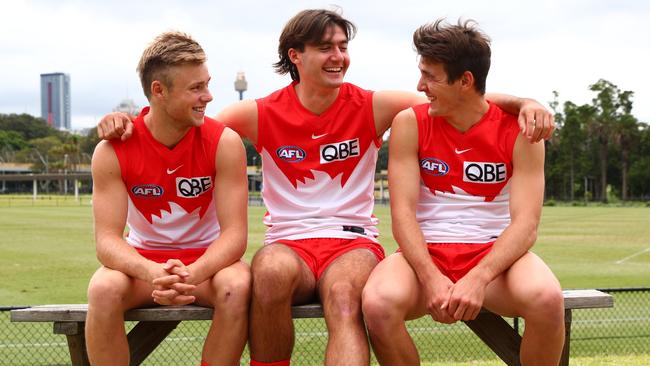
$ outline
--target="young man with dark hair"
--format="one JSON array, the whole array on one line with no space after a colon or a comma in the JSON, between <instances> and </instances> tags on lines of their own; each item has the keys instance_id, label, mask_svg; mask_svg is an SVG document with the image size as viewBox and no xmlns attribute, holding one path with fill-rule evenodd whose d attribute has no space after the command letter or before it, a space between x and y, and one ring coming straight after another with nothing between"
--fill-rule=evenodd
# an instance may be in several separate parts
<instances>
[{"instance_id":1,"label":"young man with dark hair","mask_svg":"<svg viewBox=\"0 0 650 366\"><path fill-rule=\"evenodd\" d=\"M429 314L437 322L448 323L476 318L482 306L501 315L523 317L526 325L520 353L522 365L558 365L564 341L563 299L559 282L541 259L529 251L536 239L544 192L544 143L530 143L520 131L516 118L484 98L485 82L490 64L490 47L488 38L477 29L472 21L450 25L440 20L419 28L414 35L414 43L420 57L418 90L427 94L428 102L400 112L393 121L389 149L389 181L393 233L401 249L376 266L363 292L363 311L375 354L382 365L419 365L418 353L403 322Z\"/></svg>"},{"instance_id":2,"label":"young man with dark hair","mask_svg":"<svg viewBox=\"0 0 650 366\"><path fill-rule=\"evenodd\" d=\"M135 120L131 138L126 141L101 141L95 150L92 161L93 189L93 207L97 256L102 265L91 279L88 290L88 314L85 328L89 360L94 365L127 365L130 360L124 326L124 311L140 306L198 304L215 308L214 317L203 348L202 365L237 365L246 342L250 293L250 270L240 259L246 250L247 230L247 184L244 149L238 134L218 122L204 116L206 105L213 99L207 87L210 80L204 52L198 43L184 33L168 32L158 36L142 55L138 68L144 91L150 103ZM124 238L125 224L129 226L129 234Z\"/></svg>"},{"instance_id":3,"label":"young man with dark hair","mask_svg":"<svg viewBox=\"0 0 650 366\"><path fill-rule=\"evenodd\" d=\"M263 197L269 213L263 218L267 228L264 247L257 252L252 262L253 290L250 315L250 348L252 365L289 365L294 339L291 305L321 301L329 334L325 360L326 365L369 365L369 349L361 312L361 291L372 269L385 255L377 240L377 220L372 214L374 203L374 170L381 138L398 112L427 100L413 93L394 91L368 91L343 81L351 60L346 48L356 32L355 26L335 11L315 9L302 11L289 20L280 36L276 69L281 74L290 73L293 83L259 100L242 101L224 109L217 118L251 141L263 157ZM551 115L535 102L497 95L500 102L522 112L522 123L536 119L540 125L527 131L533 140L548 137L553 128ZM113 114L104 118L99 127L100 137L116 137L130 128L124 115Z\"/></svg>"}]
</instances>

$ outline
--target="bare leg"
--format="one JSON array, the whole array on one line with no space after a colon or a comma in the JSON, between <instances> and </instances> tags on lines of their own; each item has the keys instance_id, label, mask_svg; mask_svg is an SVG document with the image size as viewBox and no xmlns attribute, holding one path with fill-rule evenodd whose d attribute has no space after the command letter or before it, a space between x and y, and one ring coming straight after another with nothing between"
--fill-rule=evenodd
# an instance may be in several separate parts
<instances>
[{"instance_id":1,"label":"bare leg","mask_svg":"<svg viewBox=\"0 0 650 366\"><path fill-rule=\"evenodd\" d=\"M397 253L390 256L380 263L372 273L363 291L362 303L364 316L375 355L381 365L419 365L419 357L418 352L405 326L405 320L417 318L426 314L420 286L415 273L401 253Z\"/></svg>"},{"instance_id":2,"label":"bare leg","mask_svg":"<svg viewBox=\"0 0 650 366\"><path fill-rule=\"evenodd\" d=\"M151 293L153 289L150 285L130 277L123 273L102 266L95 273L90 282L88 290L88 310L85 329L87 349L90 363L94 365L129 365L129 349L124 326L124 312L129 309L145 305L153 304Z\"/></svg>"},{"instance_id":3,"label":"bare leg","mask_svg":"<svg viewBox=\"0 0 650 366\"><path fill-rule=\"evenodd\" d=\"M251 287L251 277L248 265L242 262L237 262L216 273L211 279L201 283L195 292L197 304L214 308L212 323L205 341L202 358L212 366L223 365L238 365L248 337L248 316Z\"/></svg>"},{"instance_id":4,"label":"bare leg","mask_svg":"<svg viewBox=\"0 0 650 366\"><path fill-rule=\"evenodd\" d=\"M561 356L564 340L564 310L563 297L559 283L551 271L538 256L532 253L527 253L518 260L505 272L488 285L484 306L495 313L508 316L522 316L525 321L525 330L523 336L520 353L521 365L557 365Z\"/></svg>"},{"instance_id":5,"label":"bare leg","mask_svg":"<svg viewBox=\"0 0 650 366\"><path fill-rule=\"evenodd\" d=\"M253 259L251 267L253 282L253 288L250 311L249 342L251 358L261 362L276 362L290 359L295 339L291 310L292 304L306 302L314 298L315 286L315 279L311 271L298 255L291 249L281 244L273 244L264 247L258 251Z\"/></svg>"},{"instance_id":6,"label":"bare leg","mask_svg":"<svg viewBox=\"0 0 650 366\"><path fill-rule=\"evenodd\" d=\"M361 293L370 273L377 263L375 255L366 249L356 249L342 255L329 265L320 280L318 285L329 335L325 359L325 365L369 365L369 348L361 311Z\"/></svg>"}]
</instances>

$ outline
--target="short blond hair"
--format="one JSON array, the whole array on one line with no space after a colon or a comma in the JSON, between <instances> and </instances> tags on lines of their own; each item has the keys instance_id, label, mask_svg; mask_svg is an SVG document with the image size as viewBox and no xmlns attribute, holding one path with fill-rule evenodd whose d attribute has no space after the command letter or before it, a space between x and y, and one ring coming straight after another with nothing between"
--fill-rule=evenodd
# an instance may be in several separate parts
<instances>
[{"instance_id":1,"label":"short blond hair","mask_svg":"<svg viewBox=\"0 0 650 366\"><path fill-rule=\"evenodd\" d=\"M206 62L207 58L201 46L195 40L185 33L176 31L172 31L163 33L156 37L153 41L144 51L138 64L137 69L140 78L144 93L149 100L151 96L151 84L154 80L158 80L168 87L172 88L172 78L169 71L171 67L187 64L201 64Z\"/></svg>"}]
</instances>

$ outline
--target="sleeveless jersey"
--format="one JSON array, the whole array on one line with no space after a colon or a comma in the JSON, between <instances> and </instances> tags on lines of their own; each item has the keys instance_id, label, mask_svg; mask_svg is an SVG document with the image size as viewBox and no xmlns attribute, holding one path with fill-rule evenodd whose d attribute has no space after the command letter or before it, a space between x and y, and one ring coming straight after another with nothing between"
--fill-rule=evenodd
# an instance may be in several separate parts
<instances>
[{"instance_id":1,"label":"sleeveless jersey","mask_svg":"<svg viewBox=\"0 0 650 366\"><path fill-rule=\"evenodd\" d=\"M146 106L134 122L134 129L132 137L126 141L110 140L119 161L122 179L128 192L128 208L127 223L129 231L126 241L136 248L151 250L198 248L207 247L219 236L220 231L213 196L213 186L216 172L215 163L215 156L219 140L224 127L221 123L206 117L202 126L191 128L176 146L170 149L155 139L144 123L144 117L150 110Z\"/></svg>"},{"instance_id":2,"label":"sleeveless jersey","mask_svg":"<svg viewBox=\"0 0 650 366\"><path fill-rule=\"evenodd\" d=\"M506 113L490 102L488 111L481 120L464 133L459 131L440 117L429 117L427 103L413 107L417 118L420 173L421 184L416 216L427 243L486 243L496 240L510 223L509 202L509 180L513 172L512 157L514 146L519 130L516 117Z\"/></svg>"},{"instance_id":3,"label":"sleeveless jersey","mask_svg":"<svg viewBox=\"0 0 650 366\"><path fill-rule=\"evenodd\" d=\"M374 180L377 155L382 140L377 138L372 107L372 93L348 83L342 84L336 101L321 115L316 115L304 108L296 95L294 83L257 101L258 113L258 140L256 148L262 157L263 169L263 182L262 195L268 211L264 219L267 229L265 239L266 244L283 239L294 240L308 238L354 238L365 235L373 240L378 234L376 227L377 219L372 215L374 204Z\"/></svg>"}]
</instances>

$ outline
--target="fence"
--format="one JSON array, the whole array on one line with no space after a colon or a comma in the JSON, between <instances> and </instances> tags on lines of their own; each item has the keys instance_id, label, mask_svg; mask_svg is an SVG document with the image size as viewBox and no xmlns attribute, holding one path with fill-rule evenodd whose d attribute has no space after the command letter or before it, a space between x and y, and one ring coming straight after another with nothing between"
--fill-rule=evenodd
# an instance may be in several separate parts
<instances>
[{"instance_id":1,"label":"fence","mask_svg":"<svg viewBox=\"0 0 650 366\"><path fill-rule=\"evenodd\" d=\"M650 288L624 288L620 289L600 289L615 296L615 307L608 309L586 309L573 312L571 357L607 355L650 354ZM69 358L65 336L52 334L52 323L9 323L9 311L15 307L0 308L0 365L68 365ZM496 356L463 324L445 325L436 323L427 317L407 323L408 328L418 347L423 361L451 363L474 360L497 360ZM198 364L204 339L209 323L205 321L188 321L180 324L147 360L144 365L177 365ZM295 321L296 343L292 360L299 365L322 365L327 336L323 319L300 319ZM240 365L249 365L248 350L245 350ZM135 325L127 323L127 329ZM519 324L520 332L525 325Z\"/></svg>"}]
</instances>

